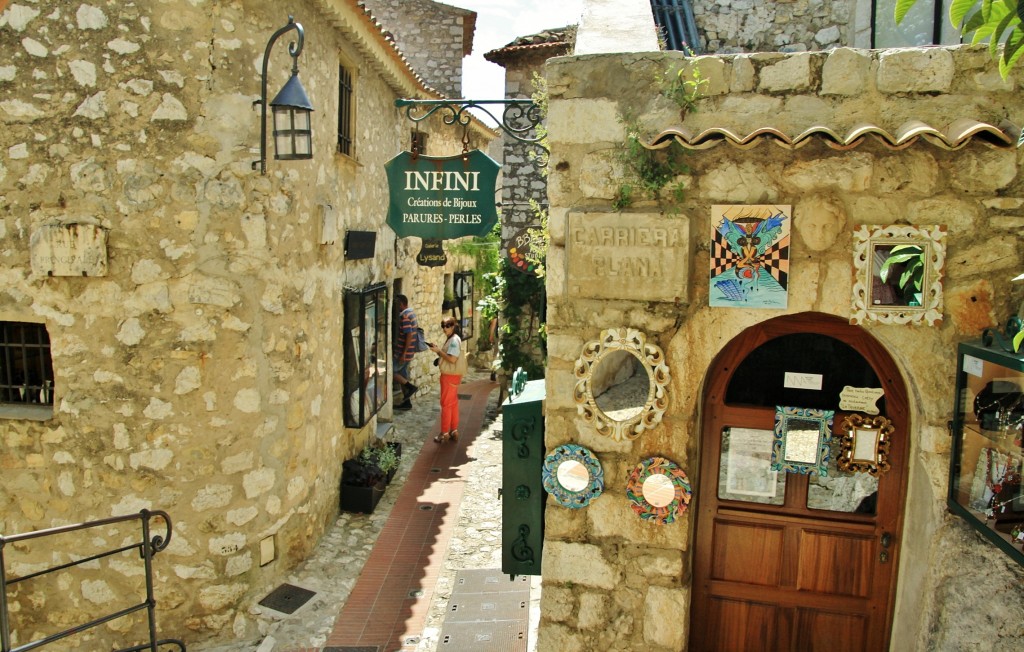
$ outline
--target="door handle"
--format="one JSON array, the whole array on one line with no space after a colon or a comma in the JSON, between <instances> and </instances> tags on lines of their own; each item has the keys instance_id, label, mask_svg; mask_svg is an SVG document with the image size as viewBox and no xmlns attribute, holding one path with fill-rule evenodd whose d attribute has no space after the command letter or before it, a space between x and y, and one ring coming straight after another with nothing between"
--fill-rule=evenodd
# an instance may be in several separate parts
<instances>
[{"instance_id":1,"label":"door handle","mask_svg":"<svg viewBox=\"0 0 1024 652\"><path fill-rule=\"evenodd\" d=\"M880 538L880 542L882 549L879 554L879 563L888 563L889 559L889 548L892 544L893 538L892 534L888 532L883 532Z\"/></svg>"}]
</instances>

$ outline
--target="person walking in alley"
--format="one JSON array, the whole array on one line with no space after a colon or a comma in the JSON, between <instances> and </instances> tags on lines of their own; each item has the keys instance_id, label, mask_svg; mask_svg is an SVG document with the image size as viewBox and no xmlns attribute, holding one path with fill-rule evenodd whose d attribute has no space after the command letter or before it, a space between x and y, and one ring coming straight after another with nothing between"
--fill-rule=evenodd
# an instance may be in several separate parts
<instances>
[{"instance_id":1,"label":"person walking in alley","mask_svg":"<svg viewBox=\"0 0 1024 652\"><path fill-rule=\"evenodd\" d=\"M441 327L447 339L442 348L430 343L430 349L439 356L441 423L439 434L434 437L434 442L457 441L459 420L458 389L462 378L467 371L468 365L461 338L461 329L456 320L449 316L442 320Z\"/></svg>"},{"instance_id":2,"label":"person walking in alley","mask_svg":"<svg viewBox=\"0 0 1024 652\"><path fill-rule=\"evenodd\" d=\"M395 296L395 305L399 312L397 328L393 344L394 380L398 382L402 392L402 401L395 404L394 409L412 409L411 398L419 388L409 381L409 366L417 350L418 324L415 314L409 306L407 297L401 293Z\"/></svg>"}]
</instances>

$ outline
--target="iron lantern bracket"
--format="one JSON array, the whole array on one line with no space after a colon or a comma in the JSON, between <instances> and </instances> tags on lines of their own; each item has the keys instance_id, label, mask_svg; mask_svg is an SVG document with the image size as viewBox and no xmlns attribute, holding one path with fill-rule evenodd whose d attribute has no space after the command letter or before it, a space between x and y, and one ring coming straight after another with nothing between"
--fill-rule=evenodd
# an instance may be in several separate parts
<instances>
[{"instance_id":1,"label":"iron lantern bracket","mask_svg":"<svg viewBox=\"0 0 1024 652\"><path fill-rule=\"evenodd\" d=\"M289 31L294 29L297 34L297 41L289 43L289 53L293 59L293 77L298 71L297 60L302 51L304 42L304 30L301 24L295 22L294 17L290 15L287 24L272 35L266 47L262 63L261 84L261 98L253 101L253 107L260 105L261 109L260 140L260 159L252 162L252 170L259 168L262 174L266 175L267 99L267 68L272 48L278 38Z\"/></svg>"}]
</instances>

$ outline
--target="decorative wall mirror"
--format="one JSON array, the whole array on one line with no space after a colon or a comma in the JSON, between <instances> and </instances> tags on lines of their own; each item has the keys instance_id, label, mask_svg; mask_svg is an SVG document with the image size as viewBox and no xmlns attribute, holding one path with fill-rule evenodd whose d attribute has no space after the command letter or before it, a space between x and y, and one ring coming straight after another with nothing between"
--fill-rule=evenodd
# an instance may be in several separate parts
<instances>
[{"instance_id":1,"label":"decorative wall mirror","mask_svg":"<svg viewBox=\"0 0 1024 652\"><path fill-rule=\"evenodd\" d=\"M827 477L830 452L831 428L834 417L834 410L777 406L775 421L775 439L773 443L770 469L799 474L815 473L821 477Z\"/></svg>"},{"instance_id":2,"label":"decorative wall mirror","mask_svg":"<svg viewBox=\"0 0 1024 652\"><path fill-rule=\"evenodd\" d=\"M935 325L941 322L943 305L942 278L945 255L945 226L938 225L924 226L895 225L882 227L862 225L854 233L854 258L855 280L853 289L851 323L856 324L870 321Z\"/></svg>"},{"instance_id":3,"label":"decorative wall mirror","mask_svg":"<svg viewBox=\"0 0 1024 652\"><path fill-rule=\"evenodd\" d=\"M674 522L677 516L687 510L692 497L692 490L686 473L672 461L662 457L652 457L637 465L631 473L627 482L626 492L631 504L631 508L643 519L659 524L668 524Z\"/></svg>"},{"instance_id":4,"label":"decorative wall mirror","mask_svg":"<svg viewBox=\"0 0 1024 652\"><path fill-rule=\"evenodd\" d=\"M544 488L560 505L570 508L580 508L586 506L603 492L604 484L602 467L594 454L590 450L577 445L569 444L558 447L544 459L542 474Z\"/></svg>"},{"instance_id":5,"label":"decorative wall mirror","mask_svg":"<svg viewBox=\"0 0 1024 652\"><path fill-rule=\"evenodd\" d=\"M602 330L600 340L586 342L573 370L577 379L573 397L579 413L586 422L593 424L599 434L610 437L616 441L636 439L644 430L652 428L660 422L668 405L667 388L670 378L669 370L664 361L664 354L658 346L647 342L645 334L632 328Z\"/></svg>"},{"instance_id":6,"label":"decorative wall mirror","mask_svg":"<svg viewBox=\"0 0 1024 652\"><path fill-rule=\"evenodd\" d=\"M837 464L838 470L856 472L866 472L873 476L884 474L891 468L888 459L891 436L894 430L890 420L882 416L869 417L858 414L851 414L844 419L840 427L843 434L840 443L840 452Z\"/></svg>"},{"instance_id":7,"label":"decorative wall mirror","mask_svg":"<svg viewBox=\"0 0 1024 652\"><path fill-rule=\"evenodd\" d=\"M381 284L359 290L345 292L345 321L344 396L343 407L345 426L350 427L362 427L387 403L389 392L388 371L391 355L387 337L388 293L385 285Z\"/></svg>"}]
</instances>

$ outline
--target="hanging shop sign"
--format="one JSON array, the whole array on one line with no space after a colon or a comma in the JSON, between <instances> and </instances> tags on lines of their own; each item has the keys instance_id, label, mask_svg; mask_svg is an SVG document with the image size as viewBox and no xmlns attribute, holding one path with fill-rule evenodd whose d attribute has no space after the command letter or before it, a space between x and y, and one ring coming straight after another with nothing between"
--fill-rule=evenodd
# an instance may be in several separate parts
<instances>
[{"instance_id":1,"label":"hanging shop sign","mask_svg":"<svg viewBox=\"0 0 1024 652\"><path fill-rule=\"evenodd\" d=\"M434 239L423 239L421 249L416 258L417 263L421 266L428 267L438 267L443 266L447 263L448 259L442 245L442 241Z\"/></svg>"},{"instance_id":2,"label":"hanging shop sign","mask_svg":"<svg viewBox=\"0 0 1024 652\"><path fill-rule=\"evenodd\" d=\"M500 165L481 151L473 150L461 155L450 157L434 157L403 152L385 164L390 196L387 223L399 237L417 237L440 240L487 235L497 221L497 211L494 197Z\"/></svg>"},{"instance_id":3,"label":"hanging shop sign","mask_svg":"<svg viewBox=\"0 0 1024 652\"><path fill-rule=\"evenodd\" d=\"M512 268L530 275L536 275L537 265L534 252L534 241L539 227L528 227L518 230L508 242L508 258Z\"/></svg>"}]
</instances>

